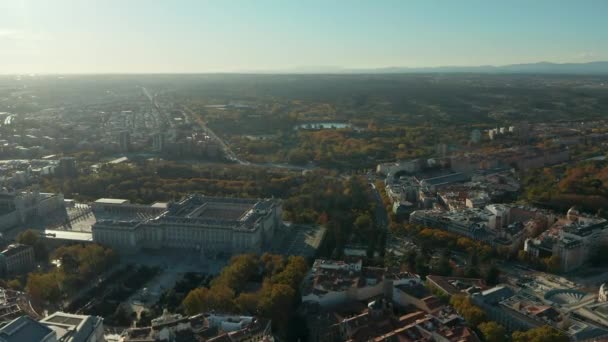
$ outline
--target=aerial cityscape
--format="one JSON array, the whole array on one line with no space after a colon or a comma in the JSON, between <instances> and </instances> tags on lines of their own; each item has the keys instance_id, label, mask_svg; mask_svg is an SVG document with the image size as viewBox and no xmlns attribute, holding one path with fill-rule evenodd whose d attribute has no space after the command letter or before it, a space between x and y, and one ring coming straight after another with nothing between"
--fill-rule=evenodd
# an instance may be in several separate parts
<instances>
[{"instance_id":1,"label":"aerial cityscape","mask_svg":"<svg viewBox=\"0 0 608 342\"><path fill-rule=\"evenodd\" d=\"M596 0L519 2L363 1L343 2L272 0L130 2L13 0L0 3L0 342L181 342L310 341L491 342L608 341L608 34L608 3Z\"/></svg>"}]
</instances>

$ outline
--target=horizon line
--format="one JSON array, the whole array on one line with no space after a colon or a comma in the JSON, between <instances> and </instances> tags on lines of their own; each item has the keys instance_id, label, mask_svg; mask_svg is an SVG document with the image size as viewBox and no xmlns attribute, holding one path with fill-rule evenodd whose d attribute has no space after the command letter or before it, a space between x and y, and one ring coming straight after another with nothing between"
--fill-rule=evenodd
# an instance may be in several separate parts
<instances>
[{"instance_id":1,"label":"horizon line","mask_svg":"<svg viewBox=\"0 0 608 342\"><path fill-rule=\"evenodd\" d=\"M6 73L0 72L0 76L86 76L109 75L347 75L394 74L419 74L430 73L491 74L495 73L506 74L512 73L515 74L538 73L542 74L547 72L519 71L496 72L488 71L433 71L433 69L452 68L458 68L462 69L471 68L503 68L507 67L529 65L529 66L547 64L558 66L569 65L585 65L599 63L608 63L608 60L597 60L586 62L553 62L545 61L504 64L460 65L446 65L413 67L405 66L360 67L326 66L321 65L315 66L296 66L288 68L278 69L241 70L225 71L192 71L182 72L162 71L158 72L154 71L134 72L125 71L97 72L34 72ZM402 69L402 71L386 72L383 73L378 71L387 71L393 69ZM323 69L324 68L329 69L326 71L314 71L315 68ZM559 74L559 72L548 72L553 74ZM312 69L308 72L304 69Z\"/></svg>"}]
</instances>

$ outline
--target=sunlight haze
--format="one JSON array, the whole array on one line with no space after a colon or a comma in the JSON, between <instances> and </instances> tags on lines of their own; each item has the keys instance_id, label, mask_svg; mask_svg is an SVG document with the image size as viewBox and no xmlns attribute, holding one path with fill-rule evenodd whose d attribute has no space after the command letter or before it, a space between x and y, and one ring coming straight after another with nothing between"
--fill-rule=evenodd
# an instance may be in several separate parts
<instances>
[{"instance_id":1,"label":"sunlight haze","mask_svg":"<svg viewBox=\"0 0 608 342\"><path fill-rule=\"evenodd\" d=\"M251 1L244 0L226 1L158 1L2 0L0 4L0 73L124 73L251 72L335 70L342 68L360 68L497 65L546 61L562 63L608 60L607 23L608 2L604 1L408 1L275 1L271 0Z\"/></svg>"}]
</instances>

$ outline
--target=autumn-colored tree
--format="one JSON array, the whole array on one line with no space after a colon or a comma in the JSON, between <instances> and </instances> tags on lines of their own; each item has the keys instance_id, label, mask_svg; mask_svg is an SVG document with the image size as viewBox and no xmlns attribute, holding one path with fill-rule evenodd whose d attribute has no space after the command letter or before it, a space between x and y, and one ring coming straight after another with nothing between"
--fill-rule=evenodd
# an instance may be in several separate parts
<instances>
[{"instance_id":1,"label":"autumn-colored tree","mask_svg":"<svg viewBox=\"0 0 608 342\"><path fill-rule=\"evenodd\" d=\"M20 280L18 279L13 279L9 281L6 284L7 287L13 290L21 290L23 286Z\"/></svg>"},{"instance_id":2,"label":"autumn-colored tree","mask_svg":"<svg viewBox=\"0 0 608 342\"><path fill-rule=\"evenodd\" d=\"M187 314L192 315L198 314L198 313L202 312L203 302L208 296L209 289L205 288L197 288L190 291L184 299L182 304Z\"/></svg>"},{"instance_id":3,"label":"autumn-colored tree","mask_svg":"<svg viewBox=\"0 0 608 342\"><path fill-rule=\"evenodd\" d=\"M308 269L306 261L303 257L299 256L290 256L288 260L284 270L271 279L275 283L287 285L293 289L297 289L304 278Z\"/></svg>"},{"instance_id":4,"label":"autumn-colored tree","mask_svg":"<svg viewBox=\"0 0 608 342\"><path fill-rule=\"evenodd\" d=\"M35 231L31 229L28 229L16 236L16 242L27 245L32 246L34 246L39 240L39 234Z\"/></svg>"},{"instance_id":5,"label":"autumn-colored tree","mask_svg":"<svg viewBox=\"0 0 608 342\"><path fill-rule=\"evenodd\" d=\"M483 337L486 342L506 342L508 341L506 328L493 321L484 322L479 324L478 329L482 333Z\"/></svg>"},{"instance_id":6,"label":"autumn-colored tree","mask_svg":"<svg viewBox=\"0 0 608 342\"><path fill-rule=\"evenodd\" d=\"M52 258L62 260L62 269L68 274L73 274L77 273L82 278L88 277L94 274L100 274L113 264L115 263L117 256L112 250L97 244L92 244L88 245L81 245L63 246L58 248L54 253Z\"/></svg>"},{"instance_id":7,"label":"autumn-colored tree","mask_svg":"<svg viewBox=\"0 0 608 342\"><path fill-rule=\"evenodd\" d=\"M33 247L36 260L43 261L48 257L48 252L43 240L40 238L39 233L31 229L29 229L19 234L16 238L16 242L21 244L28 245Z\"/></svg>"},{"instance_id":8,"label":"autumn-colored tree","mask_svg":"<svg viewBox=\"0 0 608 342\"><path fill-rule=\"evenodd\" d=\"M243 292L235 299L235 303L240 312L246 313L252 315L257 314L260 297L257 292L249 293Z\"/></svg>"},{"instance_id":9,"label":"autumn-colored tree","mask_svg":"<svg viewBox=\"0 0 608 342\"><path fill-rule=\"evenodd\" d=\"M540 327L528 330L524 332L520 331L517 331L512 334L512 341L515 342L567 342L570 340L568 336L562 332L551 327L546 325Z\"/></svg>"},{"instance_id":10,"label":"autumn-colored tree","mask_svg":"<svg viewBox=\"0 0 608 342\"><path fill-rule=\"evenodd\" d=\"M26 290L33 299L37 301L47 301L53 303L58 302L61 296L61 291L59 286L62 281L62 276L60 272L55 271L47 273L29 273L26 286Z\"/></svg>"},{"instance_id":11,"label":"autumn-colored tree","mask_svg":"<svg viewBox=\"0 0 608 342\"><path fill-rule=\"evenodd\" d=\"M264 273L268 275L273 275L283 270L285 266L285 258L280 255L276 255L268 253L264 253L260 258L264 269Z\"/></svg>"},{"instance_id":12,"label":"autumn-colored tree","mask_svg":"<svg viewBox=\"0 0 608 342\"><path fill-rule=\"evenodd\" d=\"M190 291L183 301L182 303L187 313L191 315L214 310L224 312L236 312L236 306L234 302L234 292L232 289L222 286L214 286L210 288L198 288Z\"/></svg>"},{"instance_id":13,"label":"autumn-colored tree","mask_svg":"<svg viewBox=\"0 0 608 342\"><path fill-rule=\"evenodd\" d=\"M450 298L450 303L457 311L471 326L476 327L483 322L486 321L486 316L482 309L478 307L471 302L470 298L464 295L455 295Z\"/></svg>"},{"instance_id":14,"label":"autumn-colored tree","mask_svg":"<svg viewBox=\"0 0 608 342\"><path fill-rule=\"evenodd\" d=\"M372 228L373 222L369 214L363 214L359 216L355 220L354 224L355 228L360 231L366 231Z\"/></svg>"},{"instance_id":15,"label":"autumn-colored tree","mask_svg":"<svg viewBox=\"0 0 608 342\"><path fill-rule=\"evenodd\" d=\"M286 323L289 315L284 314L293 312L292 308L294 303L296 291L288 285L280 284L272 284L267 282L263 286L260 296L259 307L259 311L264 317L269 317L279 325Z\"/></svg>"},{"instance_id":16,"label":"autumn-colored tree","mask_svg":"<svg viewBox=\"0 0 608 342\"><path fill-rule=\"evenodd\" d=\"M259 264L256 256L252 254L244 254L242 255L234 256L230 261L229 265L223 269L219 276L214 279L211 284L213 286L225 287L239 291L252 276L259 272Z\"/></svg>"}]
</instances>

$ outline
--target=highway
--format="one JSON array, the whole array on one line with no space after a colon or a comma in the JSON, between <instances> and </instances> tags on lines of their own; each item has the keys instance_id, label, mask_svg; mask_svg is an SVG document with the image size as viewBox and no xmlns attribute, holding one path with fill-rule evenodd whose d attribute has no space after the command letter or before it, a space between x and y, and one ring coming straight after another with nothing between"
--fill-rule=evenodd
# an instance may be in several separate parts
<instances>
[{"instance_id":1,"label":"highway","mask_svg":"<svg viewBox=\"0 0 608 342\"><path fill-rule=\"evenodd\" d=\"M184 111L189 114L191 118L191 122L196 122L204 130L206 134L219 143L226 156L229 160L237 163L241 165L256 166L258 167L287 169L297 171L310 170L316 168L313 166L303 166L281 163L253 163L239 158L232 150L226 142L222 139L211 129L207 125L203 119L188 107L184 105L181 105Z\"/></svg>"},{"instance_id":2,"label":"highway","mask_svg":"<svg viewBox=\"0 0 608 342\"><path fill-rule=\"evenodd\" d=\"M208 126L201 116L196 113L186 105L182 104L180 105L184 112L189 116L190 122L197 123L204 132L219 144L225 156L231 161L242 165L269 168L277 168L298 171L311 170L315 168L314 166L304 166L282 163L253 163L239 158L225 141L221 138L210 128ZM144 94L151 102L159 115L159 118L166 123L169 121L164 115L157 101L156 95L152 95L145 87L141 87Z\"/></svg>"},{"instance_id":3,"label":"highway","mask_svg":"<svg viewBox=\"0 0 608 342\"><path fill-rule=\"evenodd\" d=\"M380 228L388 230L388 214L385 207L381 196L375 184L372 178L369 184L372 188L374 194L374 198L376 202L375 215L375 219L377 224Z\"/></svg>"},{"instance_id":4,"label":"highway","mask_svg":"<svg viewBox=\"0 0 608 342\"><path fill-rule=\"evenodd\" d=\"M375 184L376 178L370 173L368 176L369 184L372 189L374 198L376 202L374 217L376 223L378 227L386 232L385 250L392 252L396 254L400 254L402 249L402 243L395 238L392 233L389 226L389 222L388 213L385 206L381 195Z\"/></svg>"},{"instance_id":5,"label":"highway","mask_svg":"<svg viewBox=\"0 0 608 342\"><path fill-rule=\"evenodd\" d=\"M181 105L185 112L187 112L190 116L191 122L197 122L207 135L219 143L224 153L228 159L242 165L250 165L251 163L242 160L238 158L225 141L218 136L209 128L201 117L201 116L193 112L190 108L185 105Z\"/></svg>"},{"instance_id":6,"label":"highway","mask_svg":"<svg viewBox=\"0 0 608 342\"><path fill-rule=\"evenodd\" d=\"M158 120L162 128L163 127L167 127L171 124L171 120L165 115L158 104L156 100L156 94L152 95L145 87L141 87L142 90L144 94L150 101L152 105L156 111L158 115Z\"/></svg>"}]
</instances>

